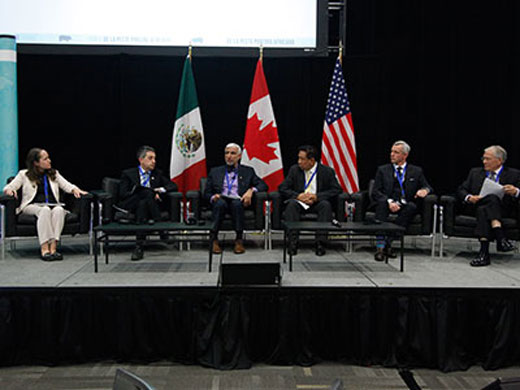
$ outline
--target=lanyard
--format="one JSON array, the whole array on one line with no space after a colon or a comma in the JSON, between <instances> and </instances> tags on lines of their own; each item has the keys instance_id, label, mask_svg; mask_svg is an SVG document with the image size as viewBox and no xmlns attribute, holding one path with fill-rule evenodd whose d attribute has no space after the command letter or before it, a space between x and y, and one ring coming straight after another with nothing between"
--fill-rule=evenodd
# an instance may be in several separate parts
<instances>
[{"instance_id":1,"label":"lanyard","mask_svg":"<svg viewBox=\"0 0 520 390\"><path fill-rule=\"evenodd\" d=\"M45 174L43 175L44 189L45 199L45 203L49 203L49 196L48 187L49 187L47 175Z\"/></svg>"},{"instance_id":2,"label":"lanyard","mask_svg":"<svg viewBox=\"0 0 520 390\"><path fill-rule=\"evenodd\" d=\"M138 166L140 173L140 174L145 176L145 178L143 182L142 181L142 186L147 188L150 180L151 172L146 172L140 167L142 166Z\"/></svg>"},{"instance_id":3,"label":"lanyard","mask_svg":"<svg viewBox=\"0 0 520 390\"><path fill-rule=\"evenodd\" d=\"M227 169L225 173L225 174L228 191L228 195L232 194L231 193L231 190L235 181L236 181L238 174L238 172L234 170L235 174L231 180L231 182Z\"/></svg>"},{"instance_id":4,"label":"lanyard","mask_svg":"<svg viewBox=\"0 0 520 390\"><path fill-rule=\"evenodd\" d=\"M499 182L499 178L503 170L504 166L503 165L497 173L496 172L495 178L495 182L497 183ZM486 172L486 176L488 179L491 174L491 172Z\"/></svg>"},{"instance_id":5,"label":"lanyard","mask_svg":"<svg viewBox=\"0 0 520 390\"><path fill-rule=\"evenodd\" d=\"M309 179L305 184L304 189L304 191L307 190L307 189L311 183L317 172L317 167Z\"/></svg>"},{"instance_id":6,"label":"lanyard","mask_svg":"<svg viewBox=\"0 0 520 390\"><path fill-rule=\"evenodd\" d=\"M403 185L404 181L405 174L406 172L407 166L404 167L401 175L395 166L394 165L394 170L401 189L401 193L403 198L405 197L405 193Z\"/></svg>"}]
</instances>

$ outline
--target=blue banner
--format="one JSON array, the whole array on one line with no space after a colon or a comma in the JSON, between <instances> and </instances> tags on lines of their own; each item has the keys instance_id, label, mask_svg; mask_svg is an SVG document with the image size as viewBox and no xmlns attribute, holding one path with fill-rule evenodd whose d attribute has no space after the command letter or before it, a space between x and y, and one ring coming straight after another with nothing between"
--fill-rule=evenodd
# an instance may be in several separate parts
<instances>
[{"instance_id":1,"label":"blue banner","mask_svg":"<svg viewBox=\"0 0 520 390\"><path fill-rule=\"evenodd\" d=\"M16 174L18 170L18 131L17 86L16 41L14 36L6 35L0 35L0 141L0 190L6 183L7 178Z\"/></svg>"}]
</instances>

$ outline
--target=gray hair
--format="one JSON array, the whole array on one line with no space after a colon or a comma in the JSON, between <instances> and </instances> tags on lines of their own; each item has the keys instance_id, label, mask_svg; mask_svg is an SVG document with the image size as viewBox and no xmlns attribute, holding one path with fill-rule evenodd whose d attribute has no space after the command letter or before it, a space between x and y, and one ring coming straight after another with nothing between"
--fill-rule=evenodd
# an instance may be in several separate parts
<instances>
[{"instance_id":1,"label":"gray hair","mask_svg":"<svg viewBox=\"0 0 520 390\"><path fill-rule=\"evenodd\" d=\"M496 158L500 159L504 164L507 159L507 153L505 149L499 145L493 145L488 147L483 151L488 152L490 152L494 154Z\"/></svg>"},{"instance_id":2,"label":"gray hair","mask_svg":"<svg viewBox=\"0 0 520 390\"><path fill-rule=\"evenodd\" d=\"M239 145L235 143L228 143L225 148L226 149L230 147L234 147L238 149L238 154L241 154L242 153L242 149L241 149L240 145Z\"/></svg>"},{"instance_id":3,"label":"gray hair","mask_svg":"<svg viewBox=\"0 0 520 390\"><path fill-rule=\"evenodd\" d=\"M145 157L148 152L152 152L155 153L155 149L153 147L145 145L144 145L140 147L139 148L137 152L137 157L138 159L145 158Z\"/></svg>"},{"instance_id":4,"label":"gray hair","mask_svg":"<svg viewBox=\"0 0 520 390\"><path fill-rule=\"evenodd\" d=\"M409 154L411 148L409 144L402 140L399 140L395 142L394 143L392 146L402 146L403 150L405 154Z\"/></svg>"}]
</instances>

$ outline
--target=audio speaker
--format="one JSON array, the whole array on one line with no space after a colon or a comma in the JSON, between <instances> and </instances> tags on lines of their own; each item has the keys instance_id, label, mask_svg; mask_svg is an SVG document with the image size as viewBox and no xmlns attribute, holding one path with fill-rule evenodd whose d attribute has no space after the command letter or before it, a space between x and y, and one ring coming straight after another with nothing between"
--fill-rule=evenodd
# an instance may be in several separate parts
<instances>
[{"instance_id":1,"label":"audio speaker","mask_svg":"<svg viewBox=\"0 0 520 390\"><path fill-rule=\"evenodd\" d=\"M520 390L520 377L515 377L517 378L511 378L497 379L493 382L481 389L484 390Z\"/></svg>"},{"instance_id":2,"label":"audio speaker","mask_svg":"<svg viewBox=\"0 0 520 390\"><path fill-rule=\"evenodd\" d=\"M219 281L221 286L251 286L255 285L264 286L279 286L281 282L281 271L279 263L262 263L256 262L254 263L222 263L220 267Z\"/></svg>"}]
</instances>

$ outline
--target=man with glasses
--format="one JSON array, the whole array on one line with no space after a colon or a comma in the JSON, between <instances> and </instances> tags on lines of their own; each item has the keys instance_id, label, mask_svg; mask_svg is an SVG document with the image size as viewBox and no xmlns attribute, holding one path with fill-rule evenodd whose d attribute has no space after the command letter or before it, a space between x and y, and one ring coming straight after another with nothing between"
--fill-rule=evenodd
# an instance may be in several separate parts
<instances>
[{"instance_id":1,"label":"man with glasses","mask_svg":"<svg viewBox=\"0 0 520 390\"><path fill-rule=\"evenodd\" d=\"M482 158L483 167L472 168L467 178L458 189L457 195L463 206L465 214L475 215L477 219L477 225L475 233L479 240L481 248L477 257L470 262L470 266L486 266L490 264L489 245L490 240L496 239L497 252L509 252L515 249L513 245L505 236L502 226L502 218L514 214L518 202L520 182L520 170L503 166L507 158L507 151L499 145L493 145L485 149ZM502 186L502 193L483 196L479 195L486 178Z\"/></svg>"}]
</instances>

